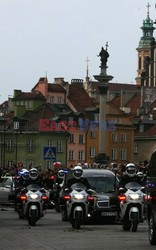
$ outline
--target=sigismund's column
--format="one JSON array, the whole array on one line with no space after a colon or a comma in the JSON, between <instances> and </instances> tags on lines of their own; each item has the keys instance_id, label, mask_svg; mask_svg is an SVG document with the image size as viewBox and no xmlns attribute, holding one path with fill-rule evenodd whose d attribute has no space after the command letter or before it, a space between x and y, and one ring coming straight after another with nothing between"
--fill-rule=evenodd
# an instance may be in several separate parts
<instances>
[{"instance_id":1,"label":"sigismund's column","mask_svg":"<svg viewBox=\"0 0 156 250\"><path fill-rule=\"evenodd\" d=\"M100 56L101 64L99 67L101 68L101 71L99 75L94 75L94 77L98 82L98 87L100 95L100 104L99 125L99 154L104 154L106 151L106 128L105 128L102 126L100 126L106 122L106 106L107 96L108 82L113 79L113 76L109 75L107 75L107 60L109 56L108 52L107 51L108 43L106 43L106 49L105 49L102 47L100 52L98 56Z\"/></svg>"}]
</instances>

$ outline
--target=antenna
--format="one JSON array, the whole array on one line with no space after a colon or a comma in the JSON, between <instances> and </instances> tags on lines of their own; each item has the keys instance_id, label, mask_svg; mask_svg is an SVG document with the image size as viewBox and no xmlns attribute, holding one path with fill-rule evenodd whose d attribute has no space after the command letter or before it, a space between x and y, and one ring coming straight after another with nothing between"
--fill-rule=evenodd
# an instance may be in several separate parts
<instances>
[{"instance_id":1,"label":"antenna","mask_svg":"<svg viewBox=\"0 0 156 250\"><path fill-rule=\"evenodd\" d=\"M86 77L88 80L89 76L89 67L88 62L90 61L87 56L86 63L87 61L87 66Z\"/></svg>"}]
</instances>

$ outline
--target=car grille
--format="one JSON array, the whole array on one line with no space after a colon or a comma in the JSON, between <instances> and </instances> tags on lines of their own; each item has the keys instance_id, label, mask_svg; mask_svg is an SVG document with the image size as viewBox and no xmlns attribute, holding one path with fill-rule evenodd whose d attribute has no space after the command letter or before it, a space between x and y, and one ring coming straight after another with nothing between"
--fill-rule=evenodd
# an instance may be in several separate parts
<instances>
[{"instance_id":1,"label":"car grille","mask_svg":"<svg viewBox=\"0 0 156 250\"><path fill-rule=\"evenodd\" d=\"M109 202L107 201L99 201L98 200L97 205L99 208L108 207L109 206Z\"/></svg>"}]
</instances>

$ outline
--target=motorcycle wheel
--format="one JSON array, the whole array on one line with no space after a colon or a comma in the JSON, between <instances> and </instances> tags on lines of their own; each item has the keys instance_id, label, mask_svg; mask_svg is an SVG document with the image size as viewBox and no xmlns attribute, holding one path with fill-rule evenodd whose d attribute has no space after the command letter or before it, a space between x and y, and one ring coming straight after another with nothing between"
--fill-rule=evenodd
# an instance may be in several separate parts
<instances>
[{"instance_id":1,"label":"motorcycle wheel","mask_svg":"<svg viewBox=\"0 0 156 250\"><path fill-rule=\"evenodd\" d=\"M36 219L36 212L34 209L31 213L31 217L29 217L28 222L30 226L35 226L37 220Z\"/></svg>"},{"instance_id":2,"label":"motorcycle wheel","mask_svg":"<svg viewBox=\"0 0 156 250\"><path fill-rule=\"evenodd\" d=\"M126 218L123 222L122 226L124 231L130 231L131 226L131 222L127 219Z\"/></svg>"},{"instance_id":3,"label":"motorcycle wheel","mask_svg":"<svg viewBox=\"0 0 156 250\"><path fill-rule=\"evenodd\" d=\"M55 203L55 208L56 212L60 213L60 207L59 203Z\"/></svg>"},{"instance_id":4,"label":"motorcycle wheel","mask_svg":"<svg viewBox=\"0 0 156 250\"><path fill-rule=\"evenodd\" d=\"M66 211L62 211L61 213L62 221L67 221L68 220L67 216L67 212Z\"/></svg>"},{"instance_id":5,"label":"motorcycle wheel","mask_svg":"<svg viewBox=\"0 0 156 250\"><path fill-rule=\"evenodd\" d=\"M149 220L148 235L150 244L152 245L156 245L156 221L154 219L154 215L151 213Z\"/></svg>"},{"instance_id":6,"label":"motorcycle wheel","mask_svg":"<svg viewBox=\"0 0 156 250\"><path fill-rule=\"evenodd\" d=\"M132 216L132 227L131 228L132 232L136 232L138 227L138 213L133 213Z\"/></svg>"},{"instance_id":7,"label":"motorcycle wheel","mask_svg":"<svg viewBox=\"0 0 156 250\"><path fill-rule=\"evenodd\" d=\"M82 213L78 211L79 212L76 212L75 218L72 224L72 227L75 229L80 229L81 225L81 217Z\"/></svg>"}]
</instances>

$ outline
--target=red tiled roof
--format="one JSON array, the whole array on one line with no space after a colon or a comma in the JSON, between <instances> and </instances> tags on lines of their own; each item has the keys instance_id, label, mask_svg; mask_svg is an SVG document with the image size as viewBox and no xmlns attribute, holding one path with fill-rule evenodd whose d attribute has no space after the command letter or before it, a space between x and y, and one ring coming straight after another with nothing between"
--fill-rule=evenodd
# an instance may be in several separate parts
<instances>
[{"instance_id":1,"label":"red tiled roof","mask_svg":"<svg viewBox=\"0 0 156 250\"><path fill-rule=\"evenodd\" d=\"M60 84L48 83L48 91L51 92L57 92L66 93L66 91Z\"/></svg>"},{"instance_id":2,"label":"red tiled roof","mask_svg":"<svg viewBox=\"0 0 156 250\"><path fill-rule=\"evenodd\" d=\"M42 93L37 91L35 92L23 92L19 95L16 97L12 99L16 100L45 100L45 99Z\"/></svg>"},{"instance_id":3,"label":"red tiled roof","mask_svg":"<svg viewBox=\"0 0 156 250\"><path fill-rule=\"evenodd\" d=\"M112 104L118 107L120 107L121 102L121 98L118 94L118 96L114 96L116 97L111 101Z\"/></svg>"},{"instance_id":4,"label":"red tiled roof","mask_svg":"<svg viewBox=\"0 0 156 250\"><path fill-rule=\"evenodd\" d=\"M138 131L137 130L135 136L146 137L151 137L156 136L156 124L152 126L150 128L144 132L141 133Z\"/></svg>"},{"instance_id":5,"label":"red tiled roof","mask_svg":"<svg viewBox=\"0 0 156 250\"><path fill-rule=\"evenodd\" d=\"M42 105L34 111L28 111L23 117L28 119L28 130L38 130L39 124L39 120L42 119L49 119L56 116L55 115L54 113L47 104L44 104Z\"/></svg>"},{"instance_id":6,"label":"red tiled roof","mask_svg":"<svg viewBox=\"0 0 156 250\"><path fill-rule=\"evenodd\" d=\"M74 85L69 85L69 94L68 98L73 105L76 109L77 111L82 112L84 111L86 107L94 107L95 105L92 98L91 98L85 90L84 88L78 87Z\"/></svg>"},{"instance_id":7,"label":"red tiled roof","mask_svg":"<svg viewBox=\"0 0 156 250\"><path fill-rule=\"evenodd\" d=\"M108 88L110 91L121 90L133 90L138 89L141 87L135 84L131 84L121 83L114 83L110 82L112 83L108 83Z\"/></svg>"},{"instance_id":8,"label":"red tiled roof","mask_svg":"<svg viewBox=\"0 0 156 250\"><path fill-rule=\"evenodd\" d=\"M137 94L134 96L129 100L125 106L125 107L129 107L131 109L130 112L131 115L136 116L137 114L137 109L140 107L141 103L141 95L139 94Z\"/></svg>"}]
</instances>

